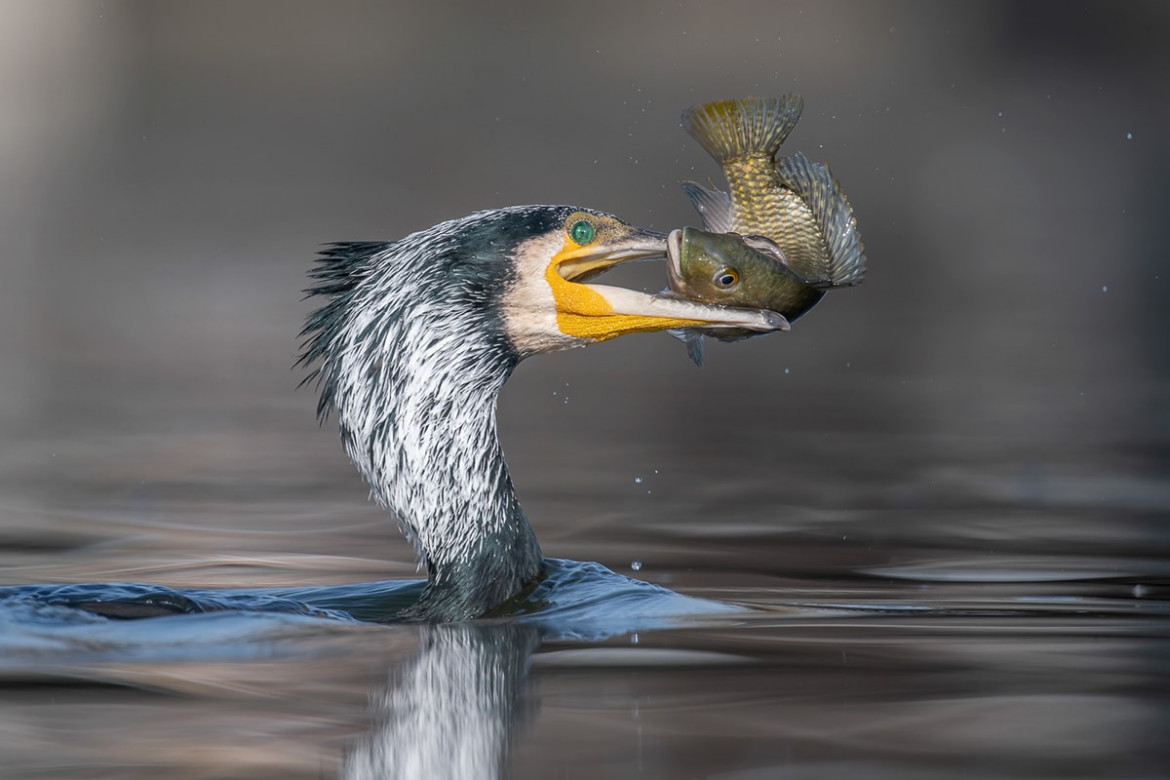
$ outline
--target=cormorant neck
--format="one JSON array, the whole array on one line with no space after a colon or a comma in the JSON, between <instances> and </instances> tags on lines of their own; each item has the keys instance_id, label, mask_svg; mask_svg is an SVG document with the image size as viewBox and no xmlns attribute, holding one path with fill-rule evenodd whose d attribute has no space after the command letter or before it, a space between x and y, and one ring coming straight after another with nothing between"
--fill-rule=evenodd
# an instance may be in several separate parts
<instances>
[{"instance_id":1,"label":"cormorant neck","mask_svg":"<svg viewBox=\"0 0 1170 780\"><path fill-rule=\"evenodd\" d=\"M399 244L394 255L384 251L365 258L368 283L354 284L349 294L337 297L336 310L318 316L322 356L323 410L336 410L345 448L371 487L373 497L393 512L417 551L430 579L421 600L406 616L435 622L476 618L502 603L540 576L542 557L535 536L517 500L498 439L495 416L498 393L518 361L489 302L474 298L478 289L451 273L433 296L418 295L419 286L401 283L414 267ZM394 272L393 284L377 284Z\"/></svg>"},{"instance_id":2,"label":"cormorant neck","mask_svg":"<svg viewBox=\"0 0 1170 780\"><path fill-rule=\"evenodd\" d=\"M417 550L430 578L420 601L408 617L440 622L478 617L505 602L539 577L543 565L539 547L514 492L497 436L495 414L498 392L523 354L506 331L505 313L515 306L504 298L517 281L515 251L525 240L560 229L571 207L519 207L484 212L445 222L394 242L349 242L326 246L311 274L315 284L306 292L327 300L307 318L301 364L317 366L306 379L320 382L319 416L337 413L344 445L380 503L392 510Z\"/></svg>"},{"instance_id":3,"label":"cormorant neck","mask_svg":"<svg viewBox=\"0 0 1170 780\"><path fill-rule=\"evenodd\" d=\"M415 349L408 364L383 368L390 374L392 407L368 405L339 409L343 439L350 455L371 484L373 496L394 513L417 551L430 579L420 602L411 611L411 618L444 621L474 618L501 604L539 576L542 558L536 538L517 499L498 439L495 415L498 392L513 367L488 360L468 361L465 353Z\"/></svg>"}]
</instances>

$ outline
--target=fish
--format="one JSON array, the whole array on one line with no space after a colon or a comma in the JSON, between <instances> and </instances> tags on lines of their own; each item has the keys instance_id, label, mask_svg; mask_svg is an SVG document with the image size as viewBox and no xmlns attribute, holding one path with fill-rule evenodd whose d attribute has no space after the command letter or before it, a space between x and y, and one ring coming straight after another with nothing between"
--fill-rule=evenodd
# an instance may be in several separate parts
<instances>
[{"instance_id":1,"label":"fish","mask_svg":"<svg viewBox=\"0 0 1170 780\"><path fill-rule=\"evenodd\" d=\"M680 186L700 215L704 231L680 234L679 251L694 259L706 251L712 254L703 260L692 259L679 275L670 275L672 293L687 296L708 284L712 266L725 260L749 258L736 289L721 300L730 306L751 306L765 289L773 296L763 307L776 311L793 321L809 311L829 289L861 284L866 270L865 250L849 200L826 164L810 161L801 151L777 160L780 148L794 128L803 110L803 98L793 93L776 98L749 98L701 104L683 112L683 127L721 166L730 191L707 188L689 180ZM702 330L686 329L672 333L686 342L691 356L701 366L703 333L726 340L752 336L727 329ZM744 253L744 249L761 251L777 260L769 265ZM732 238L715 240L711 234L727 234ZM776 279L757 278L776 274ZM688 238L696 244L688 248Z\"/></svg>"},{"instance_id":2,"label":"fish","mask_svg":"<svg viewBox=\"0 0 1170 780\"><path fill-rule=\"evenodd\" d=\"M668 294L706 303L771 310L782 314L790 322L818 303L824 292L810 285L790 268L783 250L770 239L757 235L742 236L734 232L716 233L689 226L671 231L667 239ZM708 335L728 342L750 337L751 333L743 328L694 328L669 331L686 343L689 355L696 365L702 366L703 336Z\"/></svg>"}]
</instances>

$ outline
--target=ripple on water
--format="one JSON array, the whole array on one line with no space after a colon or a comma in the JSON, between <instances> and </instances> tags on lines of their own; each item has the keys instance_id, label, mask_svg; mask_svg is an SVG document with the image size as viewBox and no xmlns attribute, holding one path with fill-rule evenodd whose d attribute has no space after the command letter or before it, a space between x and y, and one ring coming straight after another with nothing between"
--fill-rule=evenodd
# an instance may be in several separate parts
<instances>
[{"instance_id":1,"label":"ripple on water","mask_svg":"<svg viewBox=\"0 0 1170 780\"><path fill-rule=\"evenodd\" d=\"M9 660L28 653L158 654L173 651L215 648L240 654L248 645L268 641L284 633L310 630L319 626L390 622L420 595L423 582L398 580L335 586L251 589L177 589L137 583L108 583L20 586L0 589L0 652ZM548 576L524 596L504 619L538 625L545 638L599 639L633 631L670 627L687 617L734 614L743 608L678 594L663 587L619 575L596 563L548 559Z\"/></svg>"}]
</instances>

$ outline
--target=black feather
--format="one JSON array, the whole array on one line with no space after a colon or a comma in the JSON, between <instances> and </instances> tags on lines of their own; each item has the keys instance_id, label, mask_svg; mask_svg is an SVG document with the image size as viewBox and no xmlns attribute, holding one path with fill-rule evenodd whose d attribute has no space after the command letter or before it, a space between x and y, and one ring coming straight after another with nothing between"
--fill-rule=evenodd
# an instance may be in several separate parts
<instances>
[{"instance_id":1,"label":"black feather","mask_svg":"<svg viewBox=\"0 0 1170 780\"><path fill-rule=\"evenodd\" d=\"M315 297L328 297L328 302L310 314L299 336L304 339L301 345L302 351L294 367L313 365L327 356L344 326L358 286L370 273L373 259L393 247L393 242L337 242L326 246L317 256L315 265L308 274L315 283L303 291L305 300ZM320 389L317 411L318 418L323 421L332 407L334 381L323 375L321 366L317 365L297 386L316 382Z\"/></svg>"},{"instance_id":2,"label":"black feather","mask_svg":"<svg viewBox=\"0 0 1170 780\"><path fill-rule=\"evenodd\" d=\"M519 358L505 334L498 304L504 291L514 279L515 267L508 261L512 250L519 242L559 228L574 208L558 206L531 206L486 211L441 224L393 242L341 242L325 245L309 275L314 284L305 290L306 298L325 297L328 301L310 314L300 335L303 340L296 367L313 367L300 384L315 383L320 392L316 413L322 422L334 408L338 378L329 365L329 356L337 349L344 331L352 324L356 307L368 304L368 298L358 299L369 286L413 285L417 295L441 298L465 316L503 363L513 365ZM377 332L389 323L372 321L360 338L370 344L378 343ZM401 309L384 316L402 315Z\"/></svg>"}]
</instances>

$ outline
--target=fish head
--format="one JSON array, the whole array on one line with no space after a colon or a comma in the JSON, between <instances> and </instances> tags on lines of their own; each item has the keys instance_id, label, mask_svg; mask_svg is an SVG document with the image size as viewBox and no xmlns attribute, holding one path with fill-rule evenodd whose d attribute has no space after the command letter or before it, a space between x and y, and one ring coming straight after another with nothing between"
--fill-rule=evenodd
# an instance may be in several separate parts
<instances>
[{"instance_id":1,"label":"fish head","mask_svg":"<svg viewBox=\"0 0 1170 780\"><path fill-rule=\"evenodd\" d=\"M774 242L762 236L744 236L737 233L715 233L691 227L673 231L668 237L668 275L671 291L702 302L769 308L769 293L778 276L785 279L794 277L787 264L783 250Z\"/></svg>"}]
</instances>

